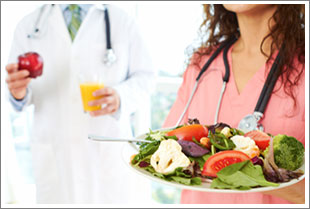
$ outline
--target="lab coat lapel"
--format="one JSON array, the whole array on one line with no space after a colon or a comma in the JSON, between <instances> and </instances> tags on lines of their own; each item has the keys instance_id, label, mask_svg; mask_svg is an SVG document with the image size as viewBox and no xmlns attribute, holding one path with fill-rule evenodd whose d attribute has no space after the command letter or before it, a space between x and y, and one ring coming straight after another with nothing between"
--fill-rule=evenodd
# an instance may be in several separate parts
<instances>
[{"instance_id":1,"label":"lab coat lapel","mask_svg":"<svg viewBox=\"0 0 310 209\"><path fill-rule=\"evenodd\" d=\"M72 43L70 35L68 29L66 25L62 11L59 5L55 5L55 8L52 14L50 20L49 18L49 23L53 26L53 30L54 29L56 33L57 31L58 36L62 38L66 41L70 43Z\"/></svg>"},{"instance_id":2,"label":"lab coat lapel","mask_svg":"<svg viewBox=\"0 0 310 209\"><path fill-rule=\"evenodd\" d=\"M87 24L89 25L88 21L90 21L89 19L91 18L92 14L96 9L96 8L97 7L93 6L90 8L89 9L77 32L73 41L73 44L79 41L81 34L80 36L81 32L82 31L86 29L84 28L88 25ZM69 36L69 31L68 34Z\"/></svg>"}]
</instances>

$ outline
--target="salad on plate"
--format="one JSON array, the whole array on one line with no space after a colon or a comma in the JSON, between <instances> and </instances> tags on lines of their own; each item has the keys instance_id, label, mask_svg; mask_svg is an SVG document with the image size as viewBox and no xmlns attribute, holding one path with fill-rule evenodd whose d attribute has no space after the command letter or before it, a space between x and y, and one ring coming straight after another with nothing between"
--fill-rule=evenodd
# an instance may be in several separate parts
<instances>
[{"instance_id":1,"label":"salad on plate","mask_svg":"<svg viewBox=\"0 0 310 209\"><path fill-rule=\"evenodd\" d=\"M216 189L249 190L254 188L269 187L278 187L280 183L288 182L294 179L302 178L304 172L301 168L304 163L304 148L303 144L293 137L280 134L275 136L256 130L245 133L224 123L220 123L213 125L201 125L197 119L194 119L185 124L172 129L151 131L144 137L148 142L138 143L139 148L139 152L131 156L130 163L132 167L138 168L144 170L153 176L167 181L189 186L201 186L205 182L209 183L211 189Z\"/></svg>"}]
</instances>

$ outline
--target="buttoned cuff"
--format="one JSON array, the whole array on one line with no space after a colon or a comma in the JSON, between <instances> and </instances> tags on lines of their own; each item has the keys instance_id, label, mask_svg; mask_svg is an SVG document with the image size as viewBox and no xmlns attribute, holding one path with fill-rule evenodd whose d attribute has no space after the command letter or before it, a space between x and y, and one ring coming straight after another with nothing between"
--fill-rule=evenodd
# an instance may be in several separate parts
<instances>
[{"instance_id":1,"label":"buttoned cuff","mask_svg":"<svg viewBox=\"0 0 310 209\"><path fill-rule=\"evenodd\" d=\"M29 101L31 96L31 92L29 88L27 88L26 94L24 98L20 100L19 100L15 98L14 97L10 92L9 95L9 100L16 111L20 111L19 112L23 110L26 105Z\"/></svg>"}]
</instances>

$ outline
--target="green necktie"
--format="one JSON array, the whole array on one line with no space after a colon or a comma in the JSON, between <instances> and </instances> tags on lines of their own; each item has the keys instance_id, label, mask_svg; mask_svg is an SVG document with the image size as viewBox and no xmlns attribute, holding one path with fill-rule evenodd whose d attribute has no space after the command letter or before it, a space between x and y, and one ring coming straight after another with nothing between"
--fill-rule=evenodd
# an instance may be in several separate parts
<instances>
[{"instance_id":1,"label":"green necktie","mask_svg":"<svg viewBox=\"0 0 310 209\"><path fill-rule=\"evenodd\" d=\"M81 24L81 23L80 7L79 6L75 4L72 4L68 6L69 10L72 14L71 21L68 26L68 28L72 41L73 41L78 30Z\"/></svg>"}]
</instances>

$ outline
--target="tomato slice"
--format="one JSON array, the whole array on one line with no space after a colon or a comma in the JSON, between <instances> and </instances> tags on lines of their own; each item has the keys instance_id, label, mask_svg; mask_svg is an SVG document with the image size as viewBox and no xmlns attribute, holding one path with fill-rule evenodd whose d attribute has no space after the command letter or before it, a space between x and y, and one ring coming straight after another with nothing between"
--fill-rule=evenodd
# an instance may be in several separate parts
<instances>
[{"instance_id":1,"label":"tomato slice","mask_svg":"<svg viewBox=\"0 0 310 209\"><path fill-rule=\"evenodd\" d=\"M208 128L202 125L198 124L194 124L192 125L187 125L173 130L167 133L167 136L175 136L179 139L177 140L183 140L192 141L193 137L198 141L200 142L200 139L203 137L208 137Z\"/></svg>"},{"instance_id":2,"label":"tomato slice","mask_svg":"<svg viewBox=\"0 0 310 209\"><path fill-rule=\"evenodd\" d=\"M241 162L246 160L250 160L249 156L244 153L240 151L232 150L228 150L226 151L222 151L215 154L208 158L208 159L205 163L203 168L202 175L212 177L217 177L216 173L225 167L235 163Z\"/></svg>"},{"instance_id":3,"label":"tomato slice","mask_svg":"<svg viewBox=\"0 0 310 209\"><path fill-rule=\"evenodd\" d=\"M254 130L249 132L248 132L243 136L248 137L249 137L254 140L256 144L259 148L259 149L264 150L269 146L269 142L271 138L269 135L259 130Z\"/></svg>"}]
</instances>

